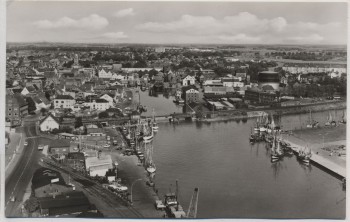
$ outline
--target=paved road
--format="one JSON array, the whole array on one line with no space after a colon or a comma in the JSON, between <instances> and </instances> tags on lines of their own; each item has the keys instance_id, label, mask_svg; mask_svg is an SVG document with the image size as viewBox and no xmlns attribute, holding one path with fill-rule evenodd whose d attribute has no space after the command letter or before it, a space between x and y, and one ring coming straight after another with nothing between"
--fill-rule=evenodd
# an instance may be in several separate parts
<instances>
[{"instance_id":1,"label":"paved road","mask_svg":"<svg viewBox=\"0 0 350 222\"><path fill-rule=\"evenodd\" d=\"M35 128L35 122L30 123L25 123L23 127L24 132L28 138L28 145L24 148L20 158L17 164L5 182L5 213L6 217L11 217L22 216L19 213L20 205L22 201L26 188L30 181L35 170L39 167L38 162L40 158L41 152L38 152L37 148L38 146L38 140ZM11 201L11 197L16 197L14 202Z\"/></svg>"}]
</instances>

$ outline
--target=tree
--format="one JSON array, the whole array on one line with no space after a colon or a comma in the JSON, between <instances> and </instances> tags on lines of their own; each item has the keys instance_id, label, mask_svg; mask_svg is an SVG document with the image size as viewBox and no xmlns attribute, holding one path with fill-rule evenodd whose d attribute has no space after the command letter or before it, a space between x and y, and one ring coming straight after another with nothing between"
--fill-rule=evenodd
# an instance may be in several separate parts
<instances>
[{"instance_id":1,"label":"tree","mask_svg":"<svg viewBox=\"0 0 350 222\"><path fill-rule=\"evenodd\" d=\"M83 126L82 119L82 117L77 117L75 123L75 128L79 128L79 127Z\"/></svg>"},{"instance_id":2,"label":"tree","mask_svg":"<svg viewBox=\"0 0 350 222\"><path fill-rule=\"evenodd\" d=\"M35 111L36 110L36 106L34 101L31 97L27 97L26 100L26 101L28 104L28 111L29 113Z\"/></svg>"},{"instance_id":3,"label":"tree","mask_svg":"<svg viewBox=\"0 0 350 222\"><path fill-rule=\"evenodd\" d=\"M40 113L41 111L41 113L43 117L46 113L48 111L44 108L41 108Z\"/></svg>"},{"instance_id":4,"label":"tree","mask_svg":"<svg viewBox=\"0 0 350 222\"><path fill-rule=\"evenodd\" d=\"M45 97L48 98L46 99L50 101L51 99L50 100L50 95L49 91L45 91Z\"/></svg>"},{"instance_id":5,"label":"tree","mask_svg":"<svg viewBox=\"0 0 350 222\"><path fill-rule=\"evenodd\" d=\"M108 118L109 116L107 112L102 112L98 114L99 119Z\"/></svg>"},{"instance_id":6,"label":"tree","mask_svg":"<svg viewBox=\"0 0 350 222\"><path fill-rule=\"evenodd\" d=\"M35 197L31 197L25 202L24 206L25 204L25 207L29 213L32 213L39 209L39 202L37 198Z\"/></svg>"}]
</instances>

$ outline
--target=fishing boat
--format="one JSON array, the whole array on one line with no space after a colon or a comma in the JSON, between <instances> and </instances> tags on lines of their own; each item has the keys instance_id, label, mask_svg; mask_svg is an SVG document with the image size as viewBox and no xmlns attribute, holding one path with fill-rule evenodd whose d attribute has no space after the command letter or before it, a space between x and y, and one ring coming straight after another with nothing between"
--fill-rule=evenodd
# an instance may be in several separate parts
<instances>
[{"instance_id":1,"label":"fishing boat","mask_svg":"<svg viewBox=\"0 0 350 222\"><path fill-rule=\"evenodd\" d=\"M260 132L260 117L258 117L256 121L255 127L254 128L254 132Z\"/></svg>"},{"instance_id":2,"label":"fishing boat","mask_svg":"<svg viewBox=\"0 0 350 222\"><path fill-rule=\"evenodd\" d=\"M271 151L271 162L277 162L280 158L280 156L278 152L277 151L276 144L277 140L276 142L276 138L275 136L272 142Z\"/></svg>"},{"instance_id":3,"label":"fishing boat","mask_svg":"<svg viewBox=\"0 0 350 222\"><path fill-rule=\"evenodd\" d=\"M330 111L329 110L328 118L327 119L327 123L326 121L325 126L331 126L333 122L333 118Z\"/></svg>"},{"instance_id":4,"label":"fishing boat","mask_svg":"<svg viewBox=\"0 0 350 222\"><path fill-rule=\"evenodd\" d=\"M314 128L313 120L312 117L311 110L310 108L309 117L308 124L305 126L308 128Z\"/></svg>"},{"instance_id":5,"label":"fishing boat","mask_svg":"<svg viewBox=\"0 0 350 222\"><path fill-rule=\"evenodd\" d=\"M342 124L346 124L346 114L344 110L343 111L342 120L338 122Z\"/></svg>"},{"instance_id":6,"label":"fishing boat","mask_svg":"<svg viewBox=\"0 0 350 222\"><path fill-rule=\"evenodd\" d=\"M157 122L155 120L155 113L153 108L152 114L153 118L151 119L153 120L152 123L152 130L155 132L157 132L159 128Z\"/></svg>"},{"instance_id":7,"label":"fishing boat","mask_svg":"<svg viewBox=\"0 0 350 222\"><path fill-rule=\"evenodd\" d=\"M171 188L169 193L165 194L165 198L164 203L166 208L165 209L166 212L169 218L185 218L186 216L186 214L179 202L178 197L179 196L178 192L178 181L176 181L176 191L175 193L171 192Z\"/></svg>"},{"instance_id":8,"label":"fishing boat","mask_svg":"<svg viewBox=\"0 0 350 222\"><path fill-rule=\"evenodd\" d=\"M143 140L146 144L147 143L151 142L154 136L153 130L151 126L150 128L147 124L143 124Z\"/></svg>"},{"instance_id":9,"label":"fishing boat","mask_svg":"<svg viewBox=\"0 0 350 222\"><path fill-rule=\"evenodd\" d=\"M146 171L152 175L153 174L156 172L156 166L154 162L153 161L153 145L148 143L146 143L144 144L145 148L145 165Z\"/></svg>"},{"instance_id":10,"label":"fishing boat","mask_svg":"<svg viewBox=\"0 0 350 222\"><path fill-rule=\"evenodd\" d=\"M312 149L306 148L302 149L300 149L297 154L297 159L301 162L305 164L309 164L310 163L310 159L312 155L311 150Z\"/></svg>"},{"instance_id":11,"label":"fishing boat","mask_svg":"<svg viewBox=\"0 0 350 222\"><path fill-rule=\"evenodd\" d=\"M259 124L259 131L262 132L266 132L267 130L267 126L269 122L268 117L269 116L265 113L261 116Z\"/></svg>"}]
</instances>

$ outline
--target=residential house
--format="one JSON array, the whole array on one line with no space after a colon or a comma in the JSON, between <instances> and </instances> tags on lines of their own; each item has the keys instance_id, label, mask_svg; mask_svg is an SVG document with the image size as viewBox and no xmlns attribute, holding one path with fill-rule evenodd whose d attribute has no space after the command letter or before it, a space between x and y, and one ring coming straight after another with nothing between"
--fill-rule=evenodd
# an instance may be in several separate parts
<instances>
[{"instance_id":1,"label":"residential house","mask_svg":"<svg viewBox=\"0 0 350 222\"><path fill-rule=\"evenodd\" d=\"M63 108L68 109L75 105L75 100L72 96L68 95L58 95L54 100L54 106L55 110L57 108Z\"/></svg>"},{"instance_id":2,"label":"residential house","mask_svg":"<svg viewBox=\"0 0 350 222\"><path fill-rule=\"evenodd\" d=\"M114 102L116 101L116 96L112 94L104 94L102 95L98 98L103 99L109 102L109 106L112 107L114 106Z\"/></svg>"},{"instance_id":3,"label":"residential house","mask_svg":"<svg viewBox=\"0 0 350 222\"><path fill-rule=\"evenodd\" d=\"M6 103L5 114L6 118L10 121L12 126L16 125L20 125L21 123L22 118L28 114L28 104L24 98L21 94L16 94L10 95L12 94L7 94L6 97Z\"/></svg>"},{"instance_id":4,"label":"residential house","mask_svg":"<svg viewBox=\"0 0 350 222\"><path fill-rule=\"evenodd\" d=\"M245 73L239 73L241 72L235 74L236 78L240 79L238 80L241 81L245 81L247 77L247 74Z\"/></svg>"},{"instance_id":5,"label":"residential house","mask_svg":"<svg viewBox=\"0 0 350 222\"><path fill-rule=\"evenodd\" d=\"M199 91L194 89L190 89L186 91L185 96L185 100L187 104L192 103L199 103Z\"/></svg>"},{"instance_id":6,"label":"residential house","mask_svg":"<svg viewBox=\"0 0 350 222\"><path fill-rule=\"evenodd\" d=\"M50 113L46 117L41 120L39 125L40 131L44 132L51 131L54 129L59 129L60 127L59 121Z\"/></svg>"},{"instance_id":7,"label":"residential house","mask_svg":"<svg viewBox=\"0 0 350 222\"><path fill-rule=\"evenodd\" d=\"M106 68L106 70L102 68L103 69L98 70L98 77L100 78L107 79L111 79L113 75L114 74L110 71L112 70L107 70Z\"/></svg>"},{"instance_id":8,"label":"residential house","mask_svg":"<svg viewBox=\"0 0 350 222\"><path fill-rule=\"evenodd\" d=\"M182 81L182 85L185 86L194 85L195 83L195 77L193 76L187 75Z\"/></svg>"},{"instance_id":9,"label":"residential house","mask_svg":"<svg viewBox=\"0 0 350 222\"><path fill-rule=\"evenodd\" d=\"M37 91L35 87L31 86L26 86L26 88L25 86L21 92L22 95L25 96L35 95Z\"/></svg>"},{"instance_id":10,"label":"residential house","mask_svg":"<svg viewBox=\"0 0 350 222\"><path fill-rule=\"evenodd\" d=\"M49 150L52 155L59 155L68 154L70 150L70 144L69 140L61 139L55 139L57 140L52 140L50 144Z\"/></svg>"},{"instance_id":11,"label":"residential house","mask_svg":"<svg viewBox=\"0 0 350 222\"><path fill-rule=\"evenodd\" d=\"M95 99L91 100L87 99L84 103L84 106L88 107L92 110L97 110L104 111L109 108L111 107L110 102L104 99Z\"/></svg>"}]
</instances>

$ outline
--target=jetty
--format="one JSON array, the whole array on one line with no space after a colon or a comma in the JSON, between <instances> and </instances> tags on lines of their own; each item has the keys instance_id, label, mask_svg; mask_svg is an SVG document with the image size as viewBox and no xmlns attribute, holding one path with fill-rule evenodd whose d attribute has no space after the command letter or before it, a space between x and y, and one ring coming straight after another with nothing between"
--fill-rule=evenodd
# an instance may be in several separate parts
<instances>
[{"instance_id":1,"label":"jetty","mask_svg":"<svg viewBox=\"0 0 350 222\"><path fill-rule=\"evenodd\" d=\"M330 160L324 157L319 155L316 153L312 151L311 150L312 155L310 159L310 161L313 165L318 166L318 167L327 171L337 177L341 179L346 178L346 168L338 164L337 164ZM300 152L298 151L304 149L304 147L300 145L294 143L287 139L283 139L283 140L291 145L292 149L295 153L296 153Z\"/></svg>"}]
</instances>

